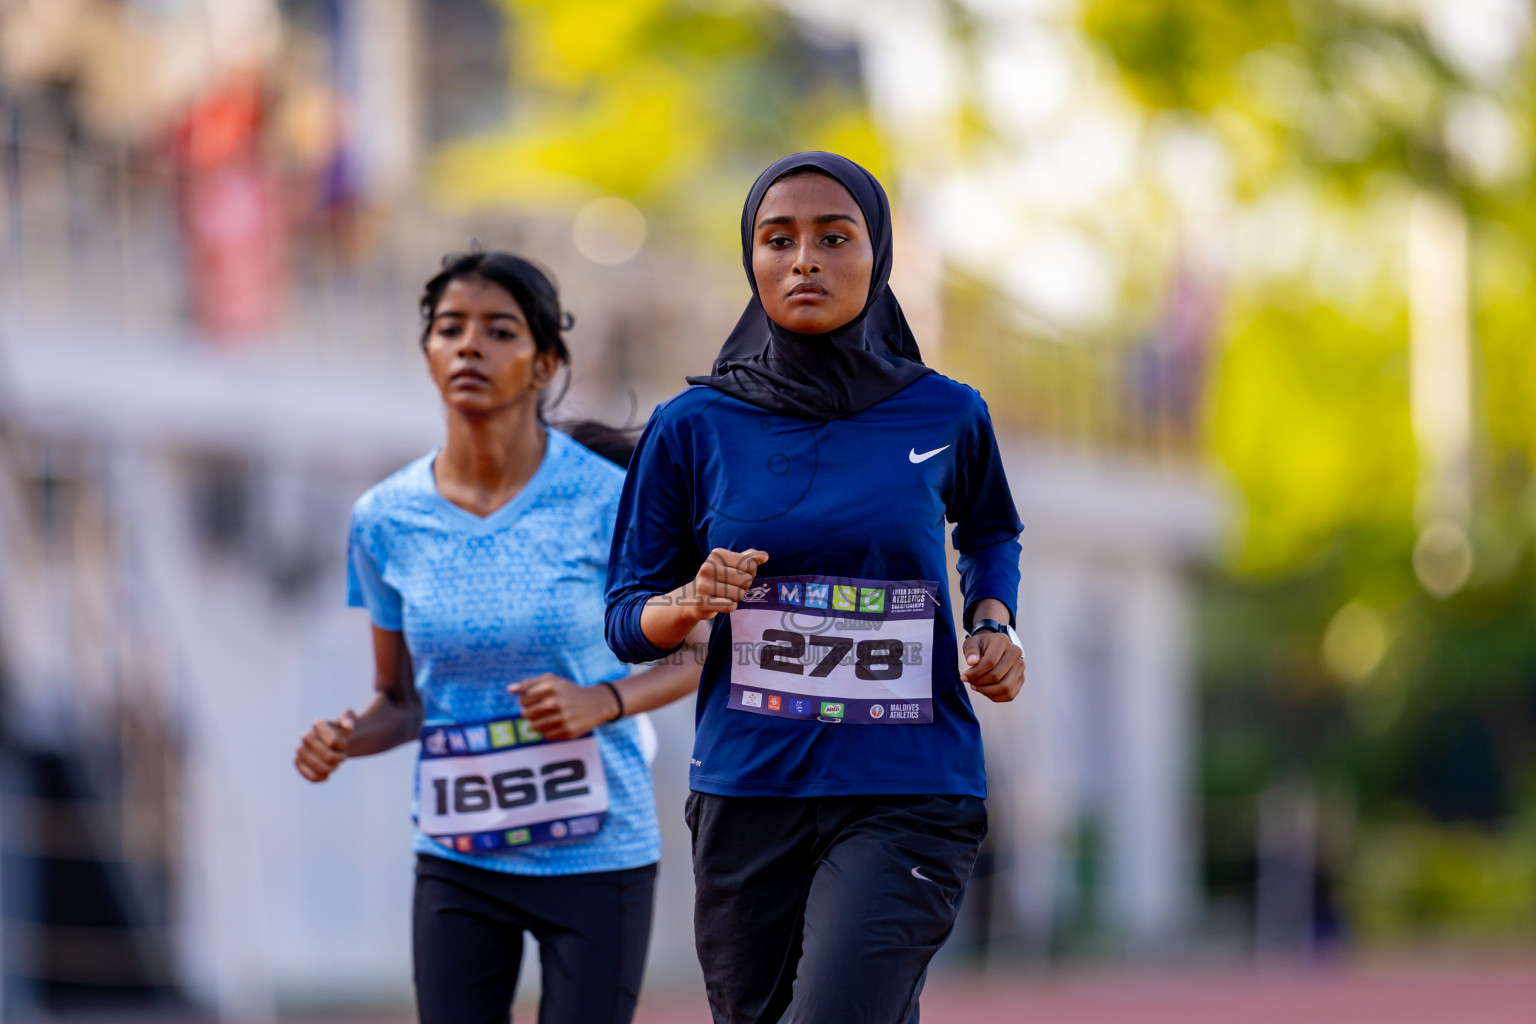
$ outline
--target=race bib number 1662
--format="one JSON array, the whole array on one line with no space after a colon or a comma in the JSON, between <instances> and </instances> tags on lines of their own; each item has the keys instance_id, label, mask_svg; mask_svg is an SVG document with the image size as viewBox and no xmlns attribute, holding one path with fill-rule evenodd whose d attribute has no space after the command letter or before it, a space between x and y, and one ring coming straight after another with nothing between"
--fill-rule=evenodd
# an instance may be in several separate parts
<instances>
[{"instance_id":1,"label":"race bib number 1662","mask_svg":"<svg viewBox=\"0 0 1536 1024\"><path fill-rule=\"evenodd\" d=\"M596 737L591 735L570 741L547 741L519 717L467 724L424 728L418 769L417 822L423 832L445 847L467 853L580 838L595 834L603 827L608 807L607 781Z\"/></svg>"}]
</instances>

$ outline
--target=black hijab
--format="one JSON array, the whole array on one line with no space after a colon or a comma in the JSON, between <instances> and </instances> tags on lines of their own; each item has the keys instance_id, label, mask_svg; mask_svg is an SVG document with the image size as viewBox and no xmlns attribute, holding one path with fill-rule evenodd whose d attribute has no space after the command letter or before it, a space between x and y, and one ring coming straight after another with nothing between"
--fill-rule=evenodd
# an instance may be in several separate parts
<instances>
[{"instance_id":1,"label":"black hijab","mask_svg":"<svg viewBox=\"0 0 1536 1024\"><path fill-rule=\"evenodd\" d=\"M922 364L919 348L896 299L888 287L893 258L890 204L881 185L867 170L840 155L810 151L784 157L765 170L754 183L744 206L741 223L743 263L753 296L716 359L712 375L687 377L689 384L708 385L765 410L816 420L830 420L854 415L891 396L931 370ZM869 229L874 255L869 293L862 311L850 322L826 334L810 335L787 330L770 319L761 303L752 266L754 223L765 193L782 175L811 168L839 181L859 205Z\"/></svg>"}]
</instances>

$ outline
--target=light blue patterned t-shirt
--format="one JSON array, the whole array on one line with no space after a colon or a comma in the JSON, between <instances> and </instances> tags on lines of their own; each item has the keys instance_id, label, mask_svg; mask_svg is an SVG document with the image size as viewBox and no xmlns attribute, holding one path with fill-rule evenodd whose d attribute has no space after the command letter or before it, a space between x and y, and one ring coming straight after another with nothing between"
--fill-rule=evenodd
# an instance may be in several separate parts
<instances>
[{"instance_id":1,"label":"light blue patterned t-shirt","mask_svg":"<svg viewBox=\"0 0 1536 1024\"><path fill-rule=\"evenodd\" d=\"M506 691L508 684L548 672L587 686L626 676L627 670L605 644L603 585L624 471L555 430L549 430L545 458L531 479L511 501L483 519L447 501L437 489L432 469L437 450L407 466L363 494L354 507L349 547L348 604L367 608L376 627L405 633L428 726L476 722L519 713L519 699ZM590 838L489 852L461 852L442 847L417 829L416 851L510 874L547 876L627 869L657 862L661 846L650 773L637 720L628 718L600 726L596 733L609 787L609 814L602 830Z\"/></svg>"}]
</instances>

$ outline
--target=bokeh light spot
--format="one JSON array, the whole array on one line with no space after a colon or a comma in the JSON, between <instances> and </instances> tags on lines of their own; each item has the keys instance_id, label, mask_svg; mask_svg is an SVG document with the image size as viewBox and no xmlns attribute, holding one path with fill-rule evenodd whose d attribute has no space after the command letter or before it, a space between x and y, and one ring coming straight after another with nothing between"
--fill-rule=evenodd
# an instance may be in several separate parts
<instances>
[{"instance_id":1,"label":"bokeh light spot","mask_svg":"<svg viewBox=\"0 0 1536 1024\"><path fill-rule=\"evenodd\" d=\"M1421 533L1413 553L1413 563L1416 576L1426 592L1438 598L1446 598L1458 592L1470 578L1473 562L1471 545L1463 528L1450 521L1440 520L1433 523Z\"/></svg>"},{"instance_id":2,"label":"bokeh light spot","mask_svg":"<svg viewBox=\"0 0 1536 1024\"><path fill-rule=\"evenodd\" d=\"M647 233L647 223L644 214L631 203L616 197L604 197L588 203L576 214L572 229L573 242L577 250L586 258L601 265L619 265L634 257L644 245Z\"/></svg>"},{"instance_id":3,"label":"bokeh light spot","mask_svg":"<svg viewBox=\"0 0 1536 1024\"><path fill-rule=\"evenodd\" d=\"M1331 672L1340 679L1350 683L1359 682L1376 670L1386 653L1389 645L1388 629L1380 613L1358 602L1350 602L1339 609L1330 621L1324 633L1322 649L1325 663Z\"/></svg>"}]
</instances>

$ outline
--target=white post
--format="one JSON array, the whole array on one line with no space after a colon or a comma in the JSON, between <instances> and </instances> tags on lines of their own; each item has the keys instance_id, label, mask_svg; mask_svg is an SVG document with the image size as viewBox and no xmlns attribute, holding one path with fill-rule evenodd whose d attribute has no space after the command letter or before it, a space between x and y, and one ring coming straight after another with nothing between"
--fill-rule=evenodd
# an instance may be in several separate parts
<instances>
[{"instance_id":1,"label":"white post","mask_svg":"<svg viewBox=\"0 0 1536 1024\"><path fill-rule=\"evenodd\" d=\"M353 93L355 128L351 144L359 160L361 186L369 206L387 206L403 192L414 174L419 147L418 74L416 43L417 4L412 0L346 0L343 22L354 66Z\"/></svg>"},{"instance_id":2,"label":"white post","mask_svg":"<svg viewBox=\"0 0 1536 1024\"><path fill-rule=\"evenodd\" d=\"M1420 460L1416 515L1420 533L1414 556L1415 571L1426 590L1438 597L1448 596L1463 587L1472 569L1472 553L1466 532L1471 517L1473 496L1471 347L1468 287L1468 230L1465 212L1451 200L1423 191L1411 203L1408 224L1408 293L1410 310L1412 419Z\"/></svg>"},{"instance_id":3,"label":"white post","mask_svg":"<svg viewBox=\"0 0 1536 1024\"><path fill-rule=\"evenodd\" d=\"M1153 559L1138 559L1122 567L1122 639L1114 684L1114 734L1120 746L1109 800L1111 841L1108 864L1109 912L1132 949L1161 948L1184 932L1192 901L1192 817L1188 763L1192 713L1189 599L1174 563Z\"/></svg>"}]
</instances>

